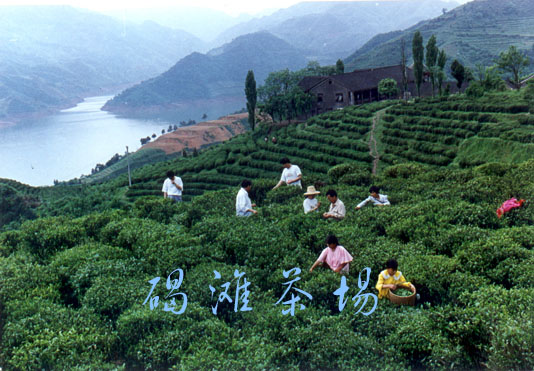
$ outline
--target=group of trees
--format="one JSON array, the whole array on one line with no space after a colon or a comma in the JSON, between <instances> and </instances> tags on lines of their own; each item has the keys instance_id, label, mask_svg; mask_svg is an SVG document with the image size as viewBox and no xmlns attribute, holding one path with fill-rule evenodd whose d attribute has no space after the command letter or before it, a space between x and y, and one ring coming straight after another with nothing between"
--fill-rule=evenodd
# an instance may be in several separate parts
<instances>
[{"instance_id":1,"label":"group of trees","mask_svg":"<svg viewBox=\"0 0 534 371\"><path fill-rule=\"evenodd\" d=\"M310 110L315 98L310 94L305 93L298 85L299 81L306 76L326 76L344 73L344 63L339 59L334 66L322 66L316 61L309 62L306 68L295 72L284 70L270 73L264 84L257 89L253 71L249 71L246 78L245 87L250 128L254 131L255 123L255 109L259 108L276 120L291 120ZM490 67L476 66L476 75L456 59L451 63L450 72L457 82L457 88L461 89L465 81L475 81L475 85L468 93L475 95L479 95L488 90L505 90L505 85L500 73L507 73L511 75L509 82L517 88L521 87L521 77L525 69L530 63L529 58L514 46L510 46L509 51L501 53L494 66ZM438 49L436 35L431 36L426 45L426 54L421 31L416 31L412 39L413 65L415 82L419 97L424 74L426 68L432 88L432 96L438 90L438 95L447 94L449 86L443 90L443 83L446 78L445 67L447 63L447 55L444 49ZM388 98L395 96L399 91L396 81L390 77L380 81L378 88L379 94ZM402 84L402 92L407 91L408 79L406 73L406 62L405 42L401 39L401 66L403 71Z\"/></svg>"},{"instance_id":2,"label":"group of trees","mask_svg":"<svg viewBox=\"0 0 534 371\"><path fill-rule=\"evenodd\" d=\"M436 84L438 87L439 95L443 94L442 85L446 75L444 71L447 60L447 56L444 50L437 47L437 40L434 34L432 35L429 40L426 47L426 56L425 53L425 49L423 45L423 38L420 32L416 31L413 38L412 45L412 49L414 61L414 76L419 96L420 94L420 88L423 78L425 64L429 74L430 81L432 85L432 94L434 95Z\"/></svg>"},{"instance_id":3,"label":"group of trees","mask_svg":"<svg viewBox=\"0 0 534 371\"><path fill-rule=\"evenodd\" d=\"M299 81L306 75L302 71L292 72L287 69L281 71L270 73L265 82L265 84L258 89L258 93L261 103L260 108L274 119L280 121L285 120L290 120L310 110L314 100L313 96L304 92L298 85Z\"/></svg>"},{"instance_id":4,"label":"group of trees","mask_svg":"<svg viewBox=\"0 0 534 371\"><path fill-rule=\"evenodd\" d=\"M501 73L506 73L510 75L508 80L511 85L518 89L521 87L521 80L524 70L529 66L530 62L528 57L514 46L510 46L507 52L501 52L493 67L484 67L480 65L476 65L476 75L456 59L451 63L450 72L452 76L456 79L458 89L461 89L465 81L474 81L475 85L471 90L471 94L480 95L480 92L491 90L504 90L506 87L501 77ZM431 36L426 46L426 55L423 43L423 38L420 32L416 31L413 38L412 44L414 63L414 68L415 82L420 96L420 86L423 80L423 76L425 68L428 72L433 95L437 84L439 94L443 95L443 82L446 77L445 70L445 66L447 62L447 56L444 50L437 47L437 41L434 35ZM405 67L406 60L404 50L404 44L401 40L402 62Z\"/></svg>"},{"instance_id":5,"label":"group of trees","mask_svg":"<svg viewBox=\"0 0 534 371\"><path fill-rule=\"evenodd\" d=\"M247 110L249 114L249 124L254 131L255 123L255 113L256 107L268 114L276 121L289 120L289 121L310 110L314 101L314 97L310 94L304 92L297 84L306 76L326 76L338 74L343 74L345 69L343 61L339 59L334 66L322 66L316 61L311 61L304 69L294 72L287 69L280 71L270 73L264 84L257 89L253 71L248 72L245 83L245 92L247 100Z\"/></svg>"},{"instance_id":6,"label":"group of trees","mask_svg":"<svg viewBox=\"0 0 534 371\"><path fill-rule=\"evenodd\" d=\"M101 171L110 166L118 162L126 156L124 154L124 156L117 153L114 156L104 164L100 164L100 163L95 166L95 168L91 169L91 174L94 174ZM140 140L143 145L143 140L146 138L144 138ZM147 136L148 140L150 140L149 136L148 138Z\"/></svg>"}]
</instances>

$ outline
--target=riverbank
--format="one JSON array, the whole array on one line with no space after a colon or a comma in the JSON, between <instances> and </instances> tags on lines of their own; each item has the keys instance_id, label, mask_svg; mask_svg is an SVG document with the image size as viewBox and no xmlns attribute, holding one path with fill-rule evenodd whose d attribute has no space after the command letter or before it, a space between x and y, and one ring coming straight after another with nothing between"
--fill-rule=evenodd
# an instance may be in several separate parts
<instances>
[{"instance_id":1,"label":"riverbank","mask_svg":"<svg viewBox=\"0 0 534 371\"><path fill-rule=\"evenodd\" d=\"M150 148L163 150L167 155L178 152L182 152L184 149L188 150L199 149L205 146L225 141L236 135L244 133L247 129L245 122L248 118L248 113L242 113L225 116L218 119L199 123L195 125L183 127L179 127L176 131L162 135L155 140L141 147L139 151Z\"/></svg>"}]
</instances>

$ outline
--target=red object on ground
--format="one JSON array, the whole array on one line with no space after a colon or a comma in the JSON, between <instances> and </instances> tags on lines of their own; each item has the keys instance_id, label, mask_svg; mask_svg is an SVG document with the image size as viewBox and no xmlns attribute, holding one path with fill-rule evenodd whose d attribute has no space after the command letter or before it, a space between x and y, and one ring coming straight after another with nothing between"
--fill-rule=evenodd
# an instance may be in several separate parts
<instances>
[{"instance_id":1,"label":"red object on ground","mask_svg":"<svg viewBox=\"0 0 534 371\"><path fill-rule=\"evenodd\" d=\"M521 207L525 201L525 200L522 199L518 201L516 198L512 198L502 203L501 208L498 208L496 212L498 217L499 218L500 218L506 213L515 208Z\"/></svg>"}]
</instances>

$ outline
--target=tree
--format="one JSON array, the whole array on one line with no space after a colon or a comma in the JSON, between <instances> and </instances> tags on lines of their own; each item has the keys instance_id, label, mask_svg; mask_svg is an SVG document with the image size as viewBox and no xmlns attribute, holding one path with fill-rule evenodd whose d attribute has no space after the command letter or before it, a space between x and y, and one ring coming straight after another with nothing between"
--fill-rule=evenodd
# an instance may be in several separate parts
<instances>
[{"instance_id":1,"label":"tree","mask_svg":"<svg viewBox=\"0 0 534 371\"><path fill-rule=\"evenodd\" d=\"M391 78L385 78L379 82L378 89L378 91L380 95L384 95L388 98L390 98L398 94L399 89L398 88L396 80L395 80Z\"/></svg>"},{"instance_id":2,"label":"tree","mask_svg":"<svg viewBox=\"0 0 534 371\"><path fill-rule=\"evenodd\" d=\"M526 101L527 100L532 106L532 104L534 101L534 79L529 79L526 85L526 87L523 92L523 95Z\"/></svg>"},{"instance_id":3,"label":"tree","mask_svg":"<svg viewBox=\"0 0 534 371\"><path fill-rule=\"evenodd\" d=\"M442 88L443 82L446 76L444 70L446 63L447 59L447 55L443 49L441 49L438 55L437 62L438 69L437 74L438 88L439 94L441 97L442 93Z\"/></svg>"},{"instance_id":4,"label":"tree","mask_svg":"<svg viewBox=\"0 0 534 371\"><path fill-rule=\"evenodd\" d=\"M458 89L461 89L464 80L466 76L466 72L464 67L458 60L454 60L452 64L451 65L451 73L453 77L457 80L457 85Z\"/></svg>"},{"instance_id":5,"label":"tree","mask_svg":"<svg viewBox=\"0 0 534 371\"><path fill-rule=\"evenodd\" d=\"M340 59L338 59L336 63L336 74L343 74L344 72L344 64L342 60Z\"/></svg>"},{"instance_id":6,"label":"tree","mask_svg":"<svg viewBox=\"0 0 534 371\"><path fill-rule=\"evenodd\" d=\"M296 72L300 75L305 76L327 76L337 74L337 64L334 66L320 66L319 62L315 61L309 61L305 69Z\"/></svg>"},{"instance_id":7,"label":"tree","mask_svg":"<svg viewBox=\"0 0 534 371\"><path fill-rule=\"evenodd\" d=\"M508 52L501 52L499 57L497 61L497 65L502 71L511 73L513 77L509 80L518 90L520 87L520 81L521 75L524 69L529 66L531 60L514 46L513 45L509 47Z\"/></svg>"},{"instance_id":8,"label":"tree","mask_svg":"<svg viewBox=\"0 0 534 371\"><path fill-rule=\"evenodd\" d=\"M207 119L208 115L205 113L204 113L201 118L202 119L204 120Z\"/></svg>"},{"instance_id":9,"label":"tree","mask_svg":"<svg viewBox=\"0 0 534 371\"><path fill-rule=\"evenodd\" d=\"M437 71L436 67L439 50L437 47L437 41L435 35L432 35L429 40L426 47L426 65L430 74L430 79L432 86L432 95L434 95L435 86Z\"/></svg>"},{"instance_id":10,"label":"tree","mask_svg":"<svg viewBox=\"0 0 534 371\"><path fill-rule=\"evenodd\" d=\"M408 90L408 81L406 69L407 62L406 59L406 44L404 39L405 38L401 39L401 63L402 83L402 92L404 97L404 93Z\"/></svg>"},{"instance_id":11,"label":"tree","mask_svg":"<svg viewBox=\"0 0 534 371\"><path fill-rule=\"evenodd\" d=\"M258 96L261 103L260 108L274 119L280 121L285 119L290 120L301 114L306 112L310 109L313 102L313 96L302 91L298 84L304 75L303 71L295 72L291 72L287 69L270 73L265 81L265 84L258 89Z\"/></svg>"},{"instance_id":12,"label":"tree","mask_svg":"<svg viewBox=\"0 0 534 371\"><path fill-rule=\"evenodd\" d=\"M502 91L506 90L506 86L498 70L498 66L487 67L477 64L476 67L476 74L474 77L475 82L472 85L480 86L483 92L486 91Z\"/></svg>"},{"instance_id":13,"label":"tree","mask_svg":"<svg viewBox=\"0 0 534 371\"><path fill-rule=\"evenodd\" d=\"M412 43L412 47L414 63L414 73L416 85L417 86L418 96L420 96L420 87L422 82L423 76L423 63L424 53L423 38L420 32L416 31L414 35Z\"/></svg>"},{"instance_id":14,"label":"tree","mask_svg":"<svg viewBox=\"0 0 534 371\"><path fill-rule=\"evenodd\" d=\"M249 70L246 77L245 86L245 92L247 101L248 121L250 125L252 132L255 127L255 112L257 101L257 96L256 83L253 71Z\"/></svg>"}]
</instances>

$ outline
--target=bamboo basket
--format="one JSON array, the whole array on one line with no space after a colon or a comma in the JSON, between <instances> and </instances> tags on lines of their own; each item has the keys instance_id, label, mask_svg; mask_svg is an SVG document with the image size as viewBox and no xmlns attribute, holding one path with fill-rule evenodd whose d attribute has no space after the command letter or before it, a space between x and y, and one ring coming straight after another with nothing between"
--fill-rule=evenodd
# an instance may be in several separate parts
<instances>
[{"instance_id":1,"label":"bamboo basket","mask_svg":"<svg viewBox=\"0 0 534 371\"><path fill-rule=\"evenodd\" d=\"M416 291L414 286L414 289L411 296L401 296L395 295L390 289L387 296L387 297L392 303L400 305L408 305L413 306L415 305L416 297ZM409 287L403 286L403 288L407 289L411 289Z\"/></svg>"}]
</instances>

